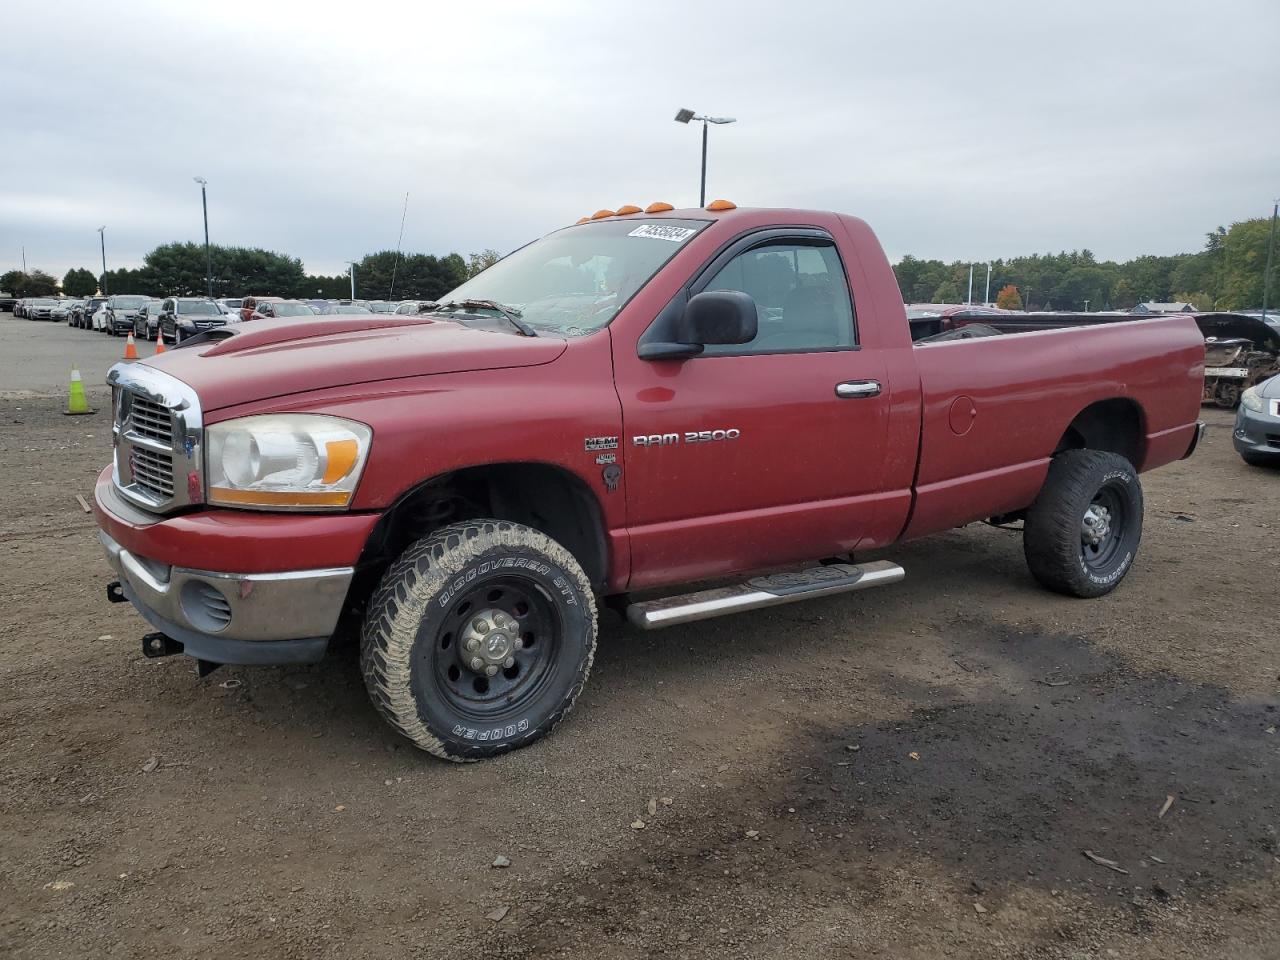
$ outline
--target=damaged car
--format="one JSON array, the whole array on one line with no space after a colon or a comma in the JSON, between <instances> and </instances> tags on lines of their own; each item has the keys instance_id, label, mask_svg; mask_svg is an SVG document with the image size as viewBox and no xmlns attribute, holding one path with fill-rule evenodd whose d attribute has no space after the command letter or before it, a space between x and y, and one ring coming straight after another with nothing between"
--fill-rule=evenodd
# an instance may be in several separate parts
<instances>
[{"instance_id":1,"label":"damaged car","mask_svg":"<svg viewBox=\"0 0 1280 960\"><path fill-rule=\"evenodd\" d=\"M1235 409L1246 391L1280 372L1280 325L1273 316L1267 318L1241 313L1205 313L1196 316L1196 322L1205 338L1205 375L1202 402L1215 404L1226 409Z\"/></svg>"}]
</instances>

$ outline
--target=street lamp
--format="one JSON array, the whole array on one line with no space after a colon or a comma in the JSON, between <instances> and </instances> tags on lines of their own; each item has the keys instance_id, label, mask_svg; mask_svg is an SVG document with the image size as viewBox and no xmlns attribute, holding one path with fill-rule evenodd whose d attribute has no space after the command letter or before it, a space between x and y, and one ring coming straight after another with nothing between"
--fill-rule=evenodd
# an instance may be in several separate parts
<instances>
[{"instance_id":1,"label":"street lamp","mask_svg":"<svg viewBox=\"0 0 1280 960\"><path fill-rule=\"evenodd\" d=\"M355 273L356 261L345 261L349 267L351 300L354 302L356 298Z\"/></svg>"},{"instance_id":2,"label":"street lamp","mask_svg":"<svg viewBox=\"0 0 1280 960\"><path fill-rule=\"evenodd\" d=\"M207 179L197 176L192 179L201 185L203 216L204 214L204 226L206 261L207 295L211 300L213 296L212 283L212 275L207 213Z\"/></svg>"},{"instance_id":3,"label":"street lamp","mask_svg":"<svg viewBox=\"0 0 1280 960\"><path fill-rule=\"evenodd\" d=\"M106 276L105 245L105 225L98 227L100 239L102 258L102 269L101 290L103 297L108 295Z\"/></svg>"},{"instance_id":4,"label":"street lamp","mask_svg":"<svg viewBox=\"0 0 1280 960\"><path fill-rule=\"evenodd\" d=\"M1273 202L1273 215L1271 219L1270 233L1264 278L1263 289L1262 319L1265 323L1267 318L1268 298L1275 238L1277 215L1280 211L1280 199Z\"/></svg>"},{"instance_id":5,"label":"street lamp","mask_svg":"<svg viewBox=\"0 0 1280 960\"><path fill-rule=\"evenodd\" d=\"M681 108L674 118L679 123L687 124L691 121L697 121L702 123L702 144L701 167L700 196L699 207L705 206L708 132L708 124L722 125L736 122L734 118L714 117L699 115L690 110Z\"/></svg>"}]
</instances>

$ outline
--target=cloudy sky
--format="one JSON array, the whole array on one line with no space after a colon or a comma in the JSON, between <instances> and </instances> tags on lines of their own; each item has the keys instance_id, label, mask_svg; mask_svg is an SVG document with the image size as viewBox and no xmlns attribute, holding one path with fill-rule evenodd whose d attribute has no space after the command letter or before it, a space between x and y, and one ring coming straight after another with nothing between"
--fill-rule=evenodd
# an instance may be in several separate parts
<instances>
[{"instance_id":1,"label":"cloudy sky","mask_svg":"<svg viewBox=\"0 0 1280 960\"><path fill-rule=\"evenodd\" d=\"M868 219L891 254L974 260L1087 246L1106 259L1199 249L1211 227L1266 214L1280 190L1280 124L1276 123L1278 0L1087 0L1068 4L997 0L974 4L912 0L672 2L344 3L220 0L216 3L14 1L6 6L0 80L4 108L0 162L0 272L26 263L55 272L99 263L97 227L106 224L108 267L133 266L157 243L202 237L198 174L208 178L212 242L269 248L301 257L311 272L342 273L344 260L396 245L404 194L410 193L403 247L430 253L510 248L600 207L665 200L680 206L697 202L699 133L671 120L681 106L740 121L712 131L708 194L745 205L835 208Z\"/></svg>"}]
</instances>

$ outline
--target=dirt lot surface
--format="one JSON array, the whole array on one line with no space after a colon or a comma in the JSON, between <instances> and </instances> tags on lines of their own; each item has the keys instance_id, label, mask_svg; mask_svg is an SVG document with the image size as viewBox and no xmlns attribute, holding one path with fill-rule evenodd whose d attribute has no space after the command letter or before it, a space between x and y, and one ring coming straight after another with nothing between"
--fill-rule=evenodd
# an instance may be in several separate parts
<instances>
[{"instance_id":1,"label":"dirt lot surface","mask_svg":"<svg viewBox=\"0 0 1280 960\"><path fill-rule=\"evenodd\" d=\"M593 675L573 717L548 741L493 762L453 767L418 753L383 727L368 704L350 651L308 669L225 668L197 681L191 660L141 658L142 619L103 598L109 572L76 494L86 495L110 448L107 416L62 417L67 352L82 342L86 380L98 382L122 341L5 318L0 319L0 390L23 375L22 386L0 395L0 943L0 956L15 958L188 957L817 957L1274 958L1280 956L1280 635L1273 618L1280 572L1280 472L1247 468L1230 450L1228 414L1206 409L1211 431L1196 458L1145 477L1148 510L1142 554L1120 590L1099 602L1047 595L1027 575L1018 534L978 525L896 550L909 578L899 586L644 635L606 614ZM41 382L31 357L44 351L51 373Z\"/></svg>"}]
</instances>

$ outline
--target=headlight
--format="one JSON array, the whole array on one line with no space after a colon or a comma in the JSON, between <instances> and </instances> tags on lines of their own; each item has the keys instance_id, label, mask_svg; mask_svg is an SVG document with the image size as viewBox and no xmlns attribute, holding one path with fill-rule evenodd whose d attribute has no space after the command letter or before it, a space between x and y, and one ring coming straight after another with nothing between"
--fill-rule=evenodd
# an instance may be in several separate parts
<instances>
[{"instance_id":1,"label":"headlight","mask_svg":"<svg viewBox=\"0 0 1280 960\"><path fill-rule=\"evenodd\" d=\"M206 431L207 467L207 503L219 505L283 509L344 508L350 503L370 447L372 432L367 425L341 418L306 414L283 414L246 417L212 425Z\"/></svg>"},{"instance_id":2,"label":"headlight","mask_svg":"<svg viewBox=\"0 0 1280 960\"><path fill-rule=\"evenodd\" d=\"M1255 412L1262 412L1264 403L1256 386L1246 390L1241 394L1240 401L1241 407L1247 410Z\"/></svg>"}]
</instances>

